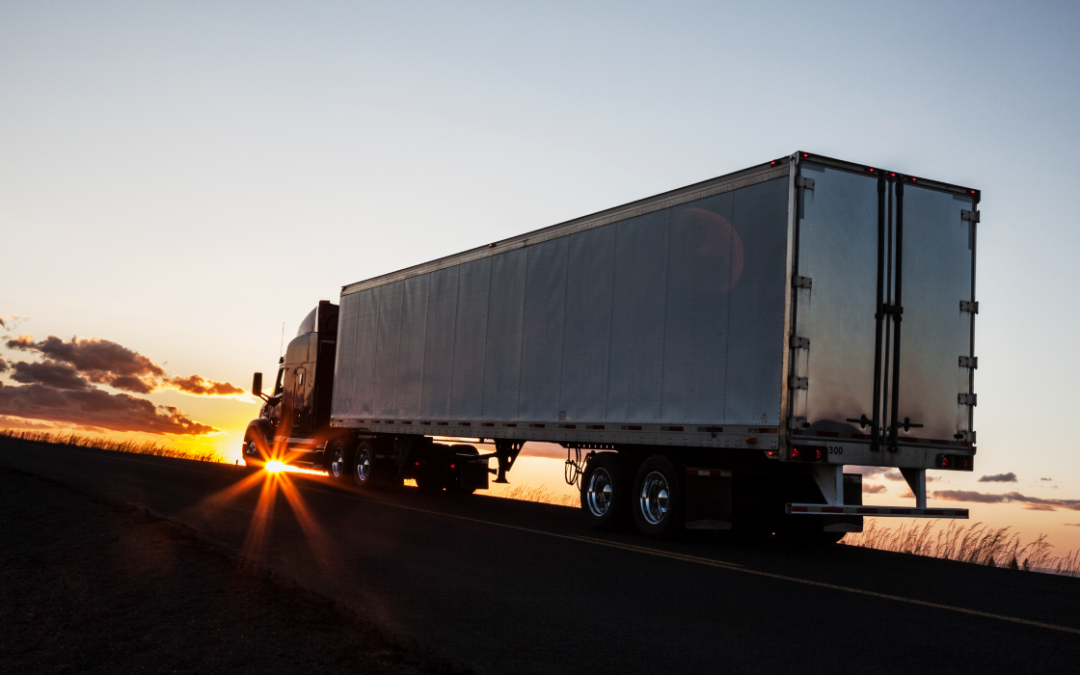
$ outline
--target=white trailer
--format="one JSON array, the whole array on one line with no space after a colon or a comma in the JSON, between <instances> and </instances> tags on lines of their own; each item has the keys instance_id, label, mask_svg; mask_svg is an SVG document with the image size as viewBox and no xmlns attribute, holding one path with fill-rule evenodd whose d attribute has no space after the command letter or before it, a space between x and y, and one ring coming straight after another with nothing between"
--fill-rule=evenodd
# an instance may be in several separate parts
<instances>
[{"instance_id":1,"label":"white trailer","mask_svg":"<svg viewBox=\"0 0 1080 675\"><path fill-rule=\"evenodd\" d=\"M344 287L341 292L330 425L350 435L337 460L356 466L354 446L368 438L375 472L398 472L432 436L494 439L502 478L524 441L560 442L581 474L582 509L593 524L604 527L634 520L643 534L663 537L685 528L769 531L829 541L861 528L862 516L967 517L966 509L927 509L925 469L971 470L975 452L974 405L975 250L980 191L801 152L754 167ZM896 467L917 495L913 507L862 507L858 477L843 475L843 465ZM487 487L487 470L458 479L462 488Z\"/></svg>"}]
</instances>

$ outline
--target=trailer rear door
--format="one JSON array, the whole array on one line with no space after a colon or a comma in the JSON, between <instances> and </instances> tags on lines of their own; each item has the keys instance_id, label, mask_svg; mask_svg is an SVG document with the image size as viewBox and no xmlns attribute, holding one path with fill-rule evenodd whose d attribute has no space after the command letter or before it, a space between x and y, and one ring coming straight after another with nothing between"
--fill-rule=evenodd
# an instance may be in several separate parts
<instances>
[{"instance_id":1,"label":"trailer rear door","mask_svg":"<svg viewBox=\"0 0 1080 675\"><path fill-rule=\"evenodd\" d=\"M877 177L803 161L798 179L798 241L795 265L795 328L792 337L805 342L793 342L790 388L793 420L798 428L828 435L851 432L870 434L870 429L851 424L847 419L873 418L878 258L878 223L879 201Z\"/></svg>"},{"instance_id":2,"label":"trailer rear door","mask_svg":"<svg viewBox=\"0 0 1080 675\"><path fill-rule=\"evenodd\" d=\"M969 302L974 299L974 261L976 232L974 195L920 187L918 181L905 180L892 184L893 212L897 236L903 240L895 245L900 255L896 284L897 302L903 309L899 326L899 375L896 383L890 383L889 396L896 396L895 405L890 404L889 411L899 442L970 440L967 434L971 429L971 386L972 382L973 316ZM893 343L897 340L894 322Z\"/></svg>"},{"instance_id":3,"label":"trailer rear door","mask_svg":"<svg viewBox=\"0 0 1080 675\"><path fill-rule=\"evenodd\" d=\"M942 186L929 187L912 178L870 169L857 170L803 160L796 179L798 210L797 249L793 274L795 309L789 389L791 394L792 426L800 433L888 445L935 442L971 442L974 290L976 196L973 192Z\"/></svg>"}]
</instances>

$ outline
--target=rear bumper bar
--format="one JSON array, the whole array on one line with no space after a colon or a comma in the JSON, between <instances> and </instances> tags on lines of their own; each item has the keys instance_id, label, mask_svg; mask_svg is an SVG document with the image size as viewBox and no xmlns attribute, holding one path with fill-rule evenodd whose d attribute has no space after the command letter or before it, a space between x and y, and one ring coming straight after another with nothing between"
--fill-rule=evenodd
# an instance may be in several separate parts
<instances>
[{"instance_id":1,"label":"rear bumper bar","mask_svg":"<svg viewBox=\"0 0 1080 675\"><path fill-rule=\"evenodd\" d=\"M961 509L865 506L834 506L819 504L810 504L788 503L786 507L786 513L790 514L833 515L852 515L878 517L946 518L961 519L969 519L969 509Z\"/></svg>"}]
</instances>

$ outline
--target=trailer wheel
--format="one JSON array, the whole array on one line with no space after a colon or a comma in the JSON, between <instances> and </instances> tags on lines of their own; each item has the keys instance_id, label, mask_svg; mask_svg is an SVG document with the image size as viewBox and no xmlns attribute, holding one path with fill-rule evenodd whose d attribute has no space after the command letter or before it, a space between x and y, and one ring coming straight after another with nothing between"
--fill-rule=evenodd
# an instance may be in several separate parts
<instances>
[{"instance_id":1,"label":"trailer wheel","mask_svg":"<svg viewBox=\"0 0 1080 675\"><path fill-rule=\"evenodd\" d=\"M330 451L330 461L327 470L330 477L338 482L344 482L348 477L350 470L348 463L348 458L344 442L339 440L334 442Z\"/></svg>"},{"instance_id":2,"label":"trailer wheel","mask_svg":"<svg viewBox=\"0 0 1080 675\"><path fill-rule=\"evenodd\" d=\"M668 538L677 533L681 522L681 487L678 482L676 471L671 461L663 455L654 455L643 462L637 473L634 484L632 511L636 527L642 535L652 538Z\"/></svg>"},{"instance_id":3,"label":"trailer wheel","mask_svg":"<svg viewBox=\"0 0 1080 675\"><path fill-rule=\"evenodd\" d=\"M379 476L379 468L376 462L376 455L374 445L366 441L358 445L352 465L352 473L354 484L364 490L372 490L378 488Z\"/></svg>"},{"instance_id":4,"label":"trailer wheel","mask_svg":"<svg viewBox=\"0 0 1080 675\"><path fill-rule=\"evenodd\" d=\"M581 507L590 525L598 529L616 529L627 521L628 486L615 453L600 453L589 459L582 477L581 488Z\"/></svg>"}]
</instances>

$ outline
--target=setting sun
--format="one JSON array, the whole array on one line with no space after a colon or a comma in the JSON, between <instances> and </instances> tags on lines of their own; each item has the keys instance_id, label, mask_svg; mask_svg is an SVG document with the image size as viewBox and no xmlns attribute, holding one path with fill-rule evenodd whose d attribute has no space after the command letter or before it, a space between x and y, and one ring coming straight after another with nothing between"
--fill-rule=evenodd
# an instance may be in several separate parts
<instances>
[{"instance_id":1,"label":"setting sun","mask_svg":"<svg viewBox=\"0 0 1080 675\"><path fill-rule=\"evenodd\" d=\"M277 473L286 470L286 465L279 461L275 460L272 460L266 463L265 468L268 472Z\"/></svg>"}]
</instances>

